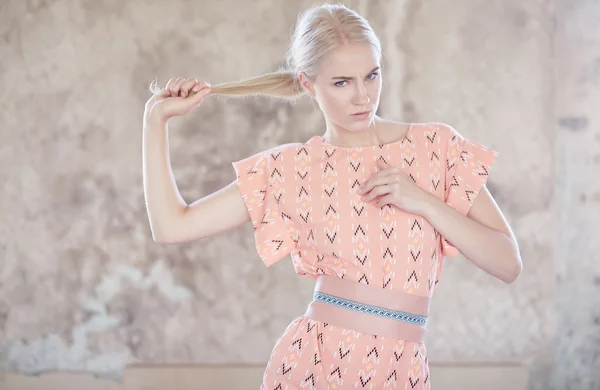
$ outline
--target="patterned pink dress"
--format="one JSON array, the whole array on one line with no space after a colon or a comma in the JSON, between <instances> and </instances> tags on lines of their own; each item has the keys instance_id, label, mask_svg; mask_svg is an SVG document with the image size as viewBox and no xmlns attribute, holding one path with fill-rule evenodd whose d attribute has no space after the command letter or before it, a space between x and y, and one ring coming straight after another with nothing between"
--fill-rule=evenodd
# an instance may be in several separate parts
<instances>
[{"instance_id":1,"label":"patterned pink dress","mask_svg":"<svg viewBox=\"0 0 600 390\"><path fill-rule=\"evenodd\" d=\"M237 176L237 182L251 217L258 254L268 267L290 254L296 274L313 278L326 274L369 285L425 297L432 297L441 274L444 256L457 256L458 250L443 238L425 218L388 205L378 208L371 202L363 202L356 192L359 185L377 171L376 160L381 159L393 166L400 167L423 189L433 194L465 215L487 179L497 153L473 141L465 139L451 126L440 123L411 124L405 138L389 144L375 146L347 147L330 145L320 136L314 136L305 143L291 143L275 147L233 163ZM292 321L275 344L264 374L261 389L430 389L428 361L425 344L362 333L299 316Z\"/></svg>"}]
</instances>

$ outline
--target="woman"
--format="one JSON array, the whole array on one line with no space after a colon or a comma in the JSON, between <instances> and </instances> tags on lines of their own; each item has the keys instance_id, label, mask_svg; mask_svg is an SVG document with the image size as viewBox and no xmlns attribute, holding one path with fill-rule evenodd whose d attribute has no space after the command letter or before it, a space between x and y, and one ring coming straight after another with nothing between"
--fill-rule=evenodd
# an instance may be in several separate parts
<instances>
[{"instance_id":1,"label":"woman","mask_svg":"<svg viewBox=\"0 0 600 390\"><path fill-rule=\"evenodd\" d=\"M342 5L322 5L301 13L288 53L287 69L241 82L215 86L194 79L172 78L163 89L153 88L154 96L148 101L144 118L144 186L152 235L157 242L184 242L217 234L252 221L258 254L268 267L290 254L297 274L316 279L314 298L303 315L293 320L276 343L263 376L262 389L430 388L428 360L423 342L430 301L441 273L443 256L456 256L459 252L483 270L509 284L517 278L522 267L516 240L484 183L498 153L462 137L453 127L440 123L398 123L376 116L382 86L380 41L364 18ZM176 187L168 161L166 125L169 118L188 113L210 94L233 95L259 94L287 99L308 95L317 102L326 120L325 134L312 136L307 142L280 145L232 163L238 178L221 190L190 205L184 203Z\"/></svg>"}]
</instances>

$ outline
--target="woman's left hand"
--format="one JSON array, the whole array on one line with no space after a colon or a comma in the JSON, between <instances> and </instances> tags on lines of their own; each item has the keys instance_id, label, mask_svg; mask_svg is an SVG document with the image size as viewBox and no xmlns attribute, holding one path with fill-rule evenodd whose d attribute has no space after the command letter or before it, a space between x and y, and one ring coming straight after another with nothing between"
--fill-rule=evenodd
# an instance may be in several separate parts
<instances>
[{"instance_id":1,"label":"woman's left hand","mask_svg":"<svg viewBox=\"0 0 600 390\"><path fill-rule=\"evenodd\" d=\"M374 206L381 207L387 204L393 205L409 213L422 215L429 200L431 194L422 189L407 175L398 167L394 167L378 159L377 164L378 171L361 185L357 193L362 196L362 201L367 202L375 200Z\"/></svg>"}]
</instances>

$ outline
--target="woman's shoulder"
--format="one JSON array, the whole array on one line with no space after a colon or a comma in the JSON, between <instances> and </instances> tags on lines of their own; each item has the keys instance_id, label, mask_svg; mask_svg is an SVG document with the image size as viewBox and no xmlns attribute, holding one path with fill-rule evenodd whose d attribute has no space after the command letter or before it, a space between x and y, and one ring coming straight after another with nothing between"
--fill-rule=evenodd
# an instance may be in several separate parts
<instances>
[{"instance_id":1,"label":"woman's shoulder","mask_svg":"<svg viewBox=\"0 0 600 390\"><path fill-rule=\"evenodd\" d=\"M425 131L430 131L428 132L434 131L438 132L440 136L451 136L457 132L455 128L451 124L444 122L433 121L429 122L416 123L412 125L419 127Z\"/></svg>"},{"instance_id":2,"label":"woman's shoulder","mask_svg":"<svg viewBox=\"0 0 600 390\"><path fill-rule=\"evenodd\" d=\"M264 151L265 153L278 155L283 154L290 154L297 153L297 151L306 145L306 143L296 142L288 142L290 143L279 144L272 147Z\"/></svg>"},{"instance_id":3,"label":"woman's shoulder","mask_svg":"<svg viewBox=\"0 0 600 390\"><path fill-rule=\"evenodd\" d=\"M436 121L424 122L402 122L380 118L381 124L387 127L388 138L385 143L393 143L406 137L413 138L419 138L422 136L435 137L439 137L442 139L450 139L456 136L460 136L454 127L448 123Z\"/></svg>"},{"instance_id":4,"label":"woman's shoulder","mask_svg":"<svg viewBox=\"0 0 600 390\"><path fill-rule=\"evenodd\" d=\"M431 121L432 122L411 123L411 130L412 138L416 140L422 139L433 145L437 144L442 145L454 142L459 141L463 138L453 125L445 122Z\"/></svg>"},{"instance_id":5,"label":"woman's shoulder","mask_svg":"<svg viewBox=\"0 0 600 390\"><path fill-rule=\"evenodd\" d=\"M305 144L298 142L291 142L289 143L279 144L267 148L255 154L256 158L259 158L265 161L272 168L276 167L282 164L286 163L294 158L298 154Z\"/></svg>"}]
</instances>

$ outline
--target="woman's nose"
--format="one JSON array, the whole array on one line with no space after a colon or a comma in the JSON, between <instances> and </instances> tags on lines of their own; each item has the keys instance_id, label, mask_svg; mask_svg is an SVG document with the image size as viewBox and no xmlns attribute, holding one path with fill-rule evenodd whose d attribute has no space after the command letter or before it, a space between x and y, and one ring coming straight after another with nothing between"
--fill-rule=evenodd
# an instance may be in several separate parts
<instances>
[{"instance_id":1,"label":"woman's nose","mask_svg":"<svg viewBox=\"0 0 600 390\"><path fill-rule=\"evenodd\" d=\"M356 97L354 103L356 105L364 105L369 104L371 100L367 93L363 93L365 94L361 94Z\"/></svg>"},{"instance_id":2,"label":"woman's nose","mask_svg":"<svg viewBox=\"0 0 600 390\"><path fill-rule=\"evenodd\" d=\"M368 104L370 101L367 90L365 86L362 85L357 87L357 92L355 97L355 101L354 103L358 105L364 104Z\"/></svg>"}]
</instances>

